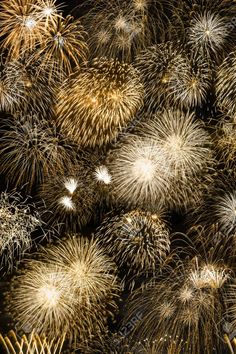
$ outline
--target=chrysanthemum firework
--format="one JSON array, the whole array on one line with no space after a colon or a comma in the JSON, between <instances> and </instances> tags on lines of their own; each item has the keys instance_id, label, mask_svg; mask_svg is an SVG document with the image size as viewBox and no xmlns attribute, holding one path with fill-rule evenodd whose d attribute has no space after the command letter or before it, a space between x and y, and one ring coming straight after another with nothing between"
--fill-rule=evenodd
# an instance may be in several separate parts
<instances>
[{"instance_id":1,"label":"chrysanthemum firework","mask_svg":"<svg viewBox=\"0 0 236 354\"><path fill-rule=\"evenodd\" d=\"M109 253L113 256L120 266L128 265L135 274L145 272L154 271L163 262L170 251L170 234L167 226L160 215L147 212L143 212L139 210L136 210L105 219L98 231L97 235L104 244Z\"/></svg>"},{"instance_id":2,"label":"chrysanthemum firework","mask_svg":"<svg viewBox=\"0 0 236 354\"><path fill-rule=\"evenodd\" d=\"M182 111L169 109L160 111L141 125L140 132L142 136L154 140L159 147L164 150L173 170L173 177L183 179L193 175L204 169L205 166L209 166L212 161L211 141L209 135L201 122L197 120L194 114L189 112L186 113Z\"/></svg>"},{"instance_id":3,"label":"chrysanthemum firework","mask_svg":"<svg viewBox=\"0 0 236 354\"><path fill-rule=\"evenodd\" d=\"M217 52L223 48L225 44L226 40L230 33L230 29L228 25L228 21L226 18L222 18L217 14L209 12L205 12L196 16L191 20L188 31L189 43L193 48L197 48L201 53L211 57L212 53L217 56Z\"/></svg>"},{"instance_id":4,"label":"chrysanthemum firework","mask_svg":"<svg viewBox=\"0 0 236 354\"><path fill-rule=\"evenodd\" d=\"M46 177L54 172L56 167L58 172L64 170L65 166L70 167L76 160L76 153L68 141L58 134L55 127L39 116L33 115L15 116L4 121L4 125L0 132L2 144L0 150L0 158L1 164L0 171L6 173L9 179L15 183L15 186L25 186L26 190L31 190L35 183L41 184Z\"/></svg>"},{"instance_id":5,"label":"chrysanthemum firework","mask_svg":"<svg viewBox=\"0 0 236 354\"><path fill-rule=\"evenodd\" d=\"M143 87L139 79L138 73L131 65L122 63L116 60L110 60L103 58L93 60L90 67L77 73L70 79L66 83L59 96L59 100L56 111L57 117L56 116L57 123L66 134L83 146L93 147L107 144L117 137L119 131L131 121L142 104L143 92Z\"/></svg>"},{"instance_id":6,"label":"chrysanthemum firework","mask_svg":"<svg viewBox=\"0 0 236 354\"><path fill-rule=\"evenodd\" d=\"M149 286L143 291L138 290L131 305L131 311L129 318L138 309L142 308L142 321L138 322L134 330L133 335L138 335L140 339L148 337L151 340L155 340L157 353L161 353L166 345L165 336L171 336L178 347L178 344L184 343L186 352L195 353L200 353L203 351L208 354L212 353L215 346L219 349L224 345L220 337L221 329L220 324L225 309L222 301L225 288L230 278L230 269L220 262L214 262L210 259L205 261L199 257L194 257L192 260L179 265L175 270L164 278L150 282Z\"/></svg>"},{"instance_id":7,"label":"chrysanthemum firework","mask_svg":"<svg viewBox=\"0 0 236 354\"><path fill-rule=\"evenodd\" d=\"M193 113L170 109L160 111L138 127L138 131L144 140L150 140L155 141L155 147L156 151L160 151L164 157L162 164L162 171L169 172L166 174L169 190L163 198L165 206L172 208L188 209L192 205L198 204L212 179L210 172L213 165L210 137L199 120L198 122ZM198 186L194 192L192 189L193 183Z\"/></svg>"},{"instance_id":8,"label":"chrysanthemum firework","mask_svg":"<svg viewBox=\"0 0 236 354\"><path fill-rule=\"evenodd\" d=\"M28 335L24 335L20 338L12 329L6 336L0 335L0 345L3 347L1 348L7 352L5 353L20 354L26 353L29 354L61 354L64 340L64 335L59 339L53 340L48 341L46 337L41 337L33 332Z\"/></svg>"},{"instance_id":9,"label":"chrysanthemum firework","mask_svg":"<svg viewBox=\"0 0 236 354\"><path fill-rule=\"evenodd\" d=\"M115 275L115 265L110 258L106 256L101 246L96 240L90 240L79 235L71 235L69 238L42 251L41 256L44 262L49 262L49 264L62 269L64 273L71 277L71 281L73 285L73 290L77 297L77 308L89 307L95 304L104 305L109 297L118 289L116 276ZM111 307L112 302L110 304Z\"/></svg>"},{"instance_id":10,"label":"chrysanthemum firework","mask_svg":"<svg viewBox=\"0 0 236 354\"><path fill-rule=\"evenodd\" d=\"M219 108L231 115L234 116L236 115L236 106L235 102L236 92L235 86L236 80L235 70L236 66L236 56L233 51L223 62L221 66L219 66L217 74L216 85L216 94L217 104Z\"/></svg>"},{"instance_id":11,"label":"chrysanthemum firework","mask_svg":"<svg viewBox=\"0 0 236 354\"><path fill-rule=\"evenodd\" d=\"M61 16L57 16L48 26L43 42L41 43L40 48L36 50L33 56L34 59L40 59L42 67L46 67L50 64L53 63L58 69L61 72L65 71L67 74L71 73L73 67L79 67L82 62L86 59L88 50L87 45L85 40L86 34L79 20L74 20L72 16L67 16L65 19Z\"/></svg>"},{"instance_id":12,"label":"chrysanthemum firework","mask_svg":"<svg viewBox=\"0 0 236 354\"><path fill-rule=\"evenodd\" d=\"M81 161L79 164L74 166L66 171L61 172L51 173L41 188L40 195L44 203L44 207L48 212L45 216L51 224L58 223L63 225L70 230L76 230L89 222L95 211L95 207L98 200L98 194L92 173Z\"/></svg>"},{"instance_id":13,"label":"chrysanthemum firework","mask_svg":"<svg viewBox=\"0 0 236 354\"><path fill-rule=\"evenodd\" d=\"M188 107L201 105L206 99L207 94L210 87L211 79L211 71L208 63L200 56L191 56L189 58L179 44L176 46L170 42L157 45L148 48L139 55L136 60L136 66L140 72L145 85L146 102L150 110L157 108L162 103L168 103Z\"/></svg>"},{"instance_id":14,"label":"chrysanthemum firework","mask_svg":"<svg viewBox=\"0 0 236 354\"><path fill-rule=\"evenodd\" d=\"M1 44L2 47L7 49L9 53L10 58L17 59L22 53L29 52L35 49L36 45L40 44L43 40L43 36L45 31L44 21L37 16L37 11L34 5L37 3L37 0L32 1L28 0L14 0L9 2L8 0L3 0L1 3L0 20L1 32L0 30L1 37L4 38Z\"/></svg>"},{"instance_id":15,"label":"chrysanthemum firework","mask_svg":"<svg viewBox=\"0 0 236 354\"><path fill-rule=\"evenodd\" d=\"M168 7L168 2L151 0L139 0L123 1L119 0L107 2L103 0L101 1L90 1L90 10L87 14L83 16L82 21L89 34L89 45L93 56L106 56L109 58L118 58L127 61L131 61L139 51L149 45L156 39L165 38L165 24L169 19L163 14Z\"/></svg>"},{"instance_id":16,"label":"chrysanthemum firework","mask_svg":"<svg viewBox=\"0 0 236 354\"><path fill-rule=\"evenodd\" d=\"M178 1L174 9L172 18L173 24L174 35L178 34L178 41L181 37L183 43L184 41L192 52L193 50L207 59L217 61L224 55L225 50L231 50L234 35L236 7L234 2L228 0L224 1L218 0L214 2L212 0L206 1L199 0L193 1Z\"/></svg>"},{"instance_id":17,"label":"chrysanthemum firework","mask_svg":"<svg viewBox=\"0 0 236 354\"><path fill-rule=\"evenodd\" d=\"M6 298L8 308L19 329L30 331L34 330L41 335L46 334L49 339L60 338L63 332L72 342L79 338L83 344L94 334L100 336L102 332L106 330L107 317L114 311L116 306L114 300L119 288L115 273L115 266L105 254L96 241L80 238L72 237L56 245L37 253L41 260L30 260L26 262L24 270L11 281L11 289Z\"/></svg>"},{"instance_id":18,"label":"chrysanthemum firework","mask_svg":"<svg viewBox=\"0 0 236 354\"><path fill-rule=\"evenodd\" d=\"M110 186L110 191L116 201L122 204L147 208L153 210L159 205L164 204L170 187L171 173L171 165L164 150L156 144L154 140L137 137L127 136L127 140L125 141L110 153L107 163L108 169L112 177L112 183Z\"/></svg>"},{"instance_id":19,"label":"chrysanthemum firework","mask_svg":"<svg viewBox=\"0 0 236 354\"><path fill-rule=\"evenodd\" d=\"M21 196L15 193L11 194L4 192L0 194L0 245L1 265L6 266L11 270L16 259L20 259L24 254L31 246L32 242L31 238L31 234L36 228L41 226L42 223L38 214L38 213L31 214L30 210L30 206L21 200Z\"/></svg>"},{"instance_id":20,"label":"chrysanthemum firework","mask_svg":"<svg viewBox=\"0 0 236 354\"><path fill-rule=\"evenodd\" d=\"M29 332L34 330L41 335L47 334L48 338L59 338L64 333L73 336L75 328L76 300L72 286L70 277L57 267L42 263L36 260L29 260L24 270L18 275L12 279L10 290L6 297L8 310L12 315L18 329Z\"/></svg>"}]
</instances>

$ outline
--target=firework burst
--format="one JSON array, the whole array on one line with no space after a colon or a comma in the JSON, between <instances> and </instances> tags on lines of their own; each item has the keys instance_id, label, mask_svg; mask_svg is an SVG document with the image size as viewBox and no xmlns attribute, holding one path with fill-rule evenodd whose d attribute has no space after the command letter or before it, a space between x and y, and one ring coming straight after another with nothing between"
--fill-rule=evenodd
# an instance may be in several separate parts
<instances>
[{"instance_id":1,"label":"firework burst","mask_svg":"<svg viewBox=\"0 0 236 354\"><path fill-rule=\"evenodd\" d=\"M216 146L218 151L218 155L220 159L225 165L228 169L233 169L236 156L236 128L235 130L236 124L235 119L236 118L228 120L224 119L218 124L214 138L214 142Z\"/></svg>"},{"instance_id":2,"label":"firework burst","mask_svg":"<svg viewBox=\"0 0 236 354\"><path fill-rule=\"evenodd\" d=\"M88 168L81 161L80 164L75 166L67 171L52 173L50 175L43 185L40 192L40 197L44 200L45 207L48 211L47 217L49 222L53 224L56 223L63 223L67 229L71 230L71 229L75 230L80 227L87 224L90 220L95 210L96 203L98 202L98 193L94 179Z\"/></svg>"},{"instance_id":3,"label":"firework burst","mask_svg":"<svg viewBox=\"0 0 236 354\"><path fill-rule=\"evenodd\" d=\"M8 178L14 182L16 186L25 186L26 190L31 190L35 183L42 183L45 178L55 171L55 165L58 172L61 171L67 166L71 166L76 160L76 153L65 139L57 133L56 129L45 120L38 116L34 115L33 116L14 117L5 121L5 126L1 131L2 142L0 151L1 171L7 174Z\"/></svg>"},{"instance_id":4,"label":"firework burst","mask_svg":"<svg viewBox=\"0 0 236 354\"><path fill-rule=\"evenodd\" d=\"M0 21L1 29L0 35L5 38L4 39L1 44L2 48L7 49L10 58L18 58L22 54L33 51L38 44L42 43L45 30L44 22L39 19L34 5L37 1L33 2L28 0L14 0L9 2L8 0L1 1Z\"/></svg>"},{"instance_id":5,"label":"firework burst","mask_svg":"<svg viewBox=\"0 0 236 354\"><path fill-rule=\"evenodd\" d=\"M144 139L137 137L130 137L116 149L112 151L108 159L108 168L112 177L111 193L118 202L128 205L137 206L141 206L155 210L155 208L165 202L168 191L170 187L169 183L171 179L171 166L166 155L164 150L159 147L154 140L148 139Z\"/></svg>"},{"instance_id":6,"label":"firework burst","mask_svg":"<svg viewBox=\"0 0 236 354\"><path fill-rule=\"evenodd\" d=\"M154 117L141 125L140 131L143 136L156 142L157 146L164 150L167 157L173 169L173 176L182 179L195 174L204 169L205 166L211 164L212 157L210 137L204 128L201 122L196 120L194 113L185 113L181 111L175 111L170 109L158 112Z\"/></svg>"},{"instance_id":7,"label":"firework burst","mask_svg":"<svg viewBox=\"0 0 236 354\"><path fill-rule=\"evenodd\" d=\"M203 348L205 353L212 353L214 347L217 342L217 348L221 348L223 342L220 338L220 323L225 309L222 303L222 298L226 286L231 277L230 271L225 265L220 262L211 262L210 259L206 262L199 257L195 257L190 261L175 268L175 270L164 278L150 282L149 286L143 292L138 289L139 296L135 298L131 304L132 311L138 308L142 307L142 321L137 324L134 330L134 335L138 334L140 339L148 337L150 339L156 341L156 349L158 353L163 351L166 345L165 337L171 336L174 339L177 349L183 342L186 352L195 353L200 353Z\"/></svg>"},{"instance_id":8,"label":"firework burst","mask_svg":"<svg viewBox=\"0 0 236 354\"><path fill-rule=\"evenodd\" d=\"M118 133L129 121L133 119L136 113L142 104L143 88L137 72L131 65L122 63L116 60L109 60L104 58L100 58L93 61L91 66L79 73L75 74L73 78L68 80L59 97L59 102L57 106L57 122L61 129L79 144L90 147L100 146L108 143L117 137Z\"/></svg>"},{"instance_id":9,"label":"firework burst","mask_svg":"<svg viewBox=\"0 0 236 354\"><path fill-rule=\"evenodd\" d=\"M222 18L216 14L217 15L207 12L197 16L190 22L189 31L189 43L193 48L197 48L204 54L211 57L212 52L216 56L219 50L223 49L224 45L229 34L229 29L227 19Z\"/></svg>"},{"instance_id":10,"label":"firework burst","mask_svg":"<svg viewBox=\"0 0 236 354\"><path fill-rule=\"evenodd\" d=\"M89 44L93 57L100 57L105 55L109 58L119 58L126 61L131 61L140 50L151 44L153 39L158 37L158 40L165 37L165 27L163 18L167 23L168 19L164 14L164 6L167 10L168 2L151 0L113 1L108 3L104 0L96 2L91 1L91 10L81 19L89 34Z\"/></svg>"},{"instance_id":11,"label":"firework burst","mask_svg":"<svg viewBox=\"0 0 236 354\"><path fill-rule=\"evenodd\" d=\"M171 42L166 42L168 43L160 44L146 49L136 58L136 66L139 70L145 86L145 95L147 104L150 110L158 108L161 103L169 103L187 107L200 105L205 101L211 82L211 71L207 62L200 56L196 56L188 57L179 44L176 46Z\"/></svg>"},{"instance_id":12,"label":"firework burst","mask_svg":"<svg viewBox=\"0 0 236 354\"><path fill-rule=\"evenodd\" d=\"M105 255L103 250L97 241L84 238L79 235L74 235L64 241L44 250L41 255L45 263L49 259L49 264L62 269L64 273L71 277L71 281L73 285L74 292L76 293L78 303L77 306L88 307L104 302L113 293L118 289L116 281L116 277L112 271L115 267L112 261Z\"/></svg>"},{"instance_id":13,"label":"firework burst","mask_svg":"<svg viewBox=\"0 0 236 354\"><path fill-rule=\"evenodd\" d=\"M32 242L31 238L31 234L36 228L41 226L42 223L38 214L36 212L33 216L30 211L30 205L25 204L21 200L21 196L16 193L10 194L3 192L0 196L0 218L1 222L0 231L0 245L1 265L8 266L9 270L12 268L15 261L14 259L16 255L19 260L24 254L31 246Z\"/></svg>"},{"instance_id":14,"label":"firework burst","mask_svg":"<svg viewBox=\"0 0 236 354\"><path fill-rule=\"evenodd\" d=\"M115 273L115 266L103 252L96 241L71 236L68 240L37 253L41 260L33 260L25 261L25 269L11 281L11 290L7 296L7 301L10 312L19 329L34 330L41 335L47 334L48 339L55 339L60 338L62 333L66 334L67 338L74 342L78 338L84 343L94 334L100 336L102 332L106 330L107 317L112 314L116 306L114 301L119 287Z\"/></svg>"},{"instance_id":15,"label":"firework burst","mask_svg":"<svg viewBox=\"0 0 236 354\"><path fill-rule=\"evenodd\" d=\"M49 64L53 63L53 66L56 66L60 72L64 71L69 75L72 71L72 67L80 67L81 63L86 60L88 50L87 45L85 40L86 34L79 20L74 20L74 18L68 15L65 19L61 16L57 16L50 24L47 29L44 40L41 44L40 48L35 52L33 56L34 60L41 59L41 64L43 68L47 68Z\"/></svg>"},{"instance_id":16,"label":"firework burst","mask_svg":"<svg viewBox=\"0 0 236 354\"><path fill-rule=\"evenodd\" d=\"M159 215L135 210L115 217L105 219L97 234L108 250L110 254L114 256L118 263L122 266L126 264L133 270L135 269L135 274L145 271L154 271L165 259L170 250L170 233L165 223Z\"/></svg>"},{"instance_id":17,"label":"firework burst","mask_svg":"<svg viewBox=\"0 0 236 354\"><path fill-rule=\"evenodd\" d=\"M164 205L173 208L187 209L194 205L199 204L208 186L212 180L211 173L211 169L213 172L213 160L211 148L211 142L210 137L200 122L196 120L194 114L192 113L169 109L160 111L143 123L138 127L139 133L144 139L155 140L156 148L163 152L164 157L162 170L166 166L168 172L168 176L169 193L165 195ZM194 193L191 187L194 183L198 187Z\"/></svg>"}]
</instances>

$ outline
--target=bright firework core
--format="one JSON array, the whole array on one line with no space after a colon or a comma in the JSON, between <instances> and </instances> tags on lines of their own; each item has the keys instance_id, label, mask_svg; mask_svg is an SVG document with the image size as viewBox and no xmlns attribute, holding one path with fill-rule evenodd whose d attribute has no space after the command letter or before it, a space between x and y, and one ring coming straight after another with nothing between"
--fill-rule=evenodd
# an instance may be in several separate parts
<instances>
[{"instance_id":1,"label":"bright firework core","mask_svg":"<svg viewBox=\"0 0 236 354\"><path fill-rule=\"evenodd\" d=\"M78 185L77 181L73 178L69 178L64 184L66 189L72 194L74 193Z\"/></svg>"},{"instance_id":2,"label":"bright firework core","mask_svg":"<svg viewBox=\"0 0 236 354\"><path fill-rule=\"evenodd\" d=\"M155 167L151 160L145 158L141 158L136 160L133 165L133 171L134 175L138 176L138 179L144 182L151 181L153 178L155 171Z\"/></svg>"},{"instance_id":3,"label":"bright firework core","mask_svg":"<svg viewBox=\"0 0 236 354\"><path fill-rule=\"evenodd\" d=\"M35 19L31 18L33 17L29 17L25 19L24 23L25 27L26 27L30 30L31 30L35 27L37 23L36 23Z\"/></svg>"},{"instance_id":4,"label":"bright firework core","mask_svg":"<svg viewBox=\"0 0 236 354\"><path fill-rule=\"evenodd\" d=\"M58 290L57 290L55 286L43 286L45 287L41 287L38 292L38 297L39 301L43 303L45 307L53 307L57 306L58 302L60 298L60 294Z\"/></svg>"},{"instance_id":5,"label":"bright firework core","mask_svg":"<svg viewBox=\"0 0 236 354\"><path fill-rule=\"evenodd\" d=\"M71 197L66 196L61 198L60 198L58 202L61 205L65 207L65 209L70 210L74 210L75 207Z\"/></svg>"}]
</instances>

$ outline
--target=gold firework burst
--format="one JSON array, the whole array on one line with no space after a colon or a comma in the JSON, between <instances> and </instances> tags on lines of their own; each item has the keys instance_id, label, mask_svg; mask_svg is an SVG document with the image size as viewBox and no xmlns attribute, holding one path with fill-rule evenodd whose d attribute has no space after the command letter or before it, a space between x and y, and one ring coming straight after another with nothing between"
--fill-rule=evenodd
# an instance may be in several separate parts
<instances>
[{"instance_id":1,"label":"gold firework burst","mask_svg":"<svg viewBox=\"0 0 236 354\"><path fill-rule=\"evenodd\" d=\"M109 60L105 58L94 59L91 66L75 74L66 83L59 96L59 101L56 108L56 120L61 129L79 144L85 147L90 147L101 146L109 143L116 138L120 130L124 127L131 121L142 104L143 92L143 87L139 79L138 73L131 65L120 62L116 60Z\"/></svg>"}]
</instances>

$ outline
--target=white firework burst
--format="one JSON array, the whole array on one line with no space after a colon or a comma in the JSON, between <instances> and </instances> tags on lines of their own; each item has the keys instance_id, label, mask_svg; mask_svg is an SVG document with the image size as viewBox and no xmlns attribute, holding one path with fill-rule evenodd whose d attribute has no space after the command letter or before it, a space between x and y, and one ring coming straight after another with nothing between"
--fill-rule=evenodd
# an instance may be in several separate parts
<instances>
[{"instance_id":1,"label":"white firework burst","mask_svg":"<svg viewBox=\"0 0 236 354\"><path fill-rule=\"evenodd\" d=\"M200 48L204 54L210 55L212 53L216 54L224 45L227 37L229 33L229 28L225 19L215 14L209 12L205 12L205 13L197 15L192 21L189 28L189 43L195 48Z\"/></svg>"},{"instance_id":2,"label":"white firework burst","mask_svg":"<svg viewBox=\"0 0 236 354\"><path fill-rule=\"evenodd\" d=\"M195 120L194 113L187 113L177 110L163 110L158 113L151 119L147 122L143 123L141 130L141 134L146 138L152 139L160 149L164 151L164 154L170 162L172 173L177 179L185 179L203 170L204 167L210 165L212 161L211 143L210 138L200 121Z\"/></svg>"},{"instance_id":3,"label":"white firework burst","mask_svg":"<svg viewBox=\"0 0 236 354\"><path fill-rule=\"evenodd\" d=\"M215 215L217 219L217 221L221 227L222 231L224 231L228 234L235 230L236 226L236 192L234 191L230 193L227 193L221 197L218 197L215 202Z\"/></svg>"},{"instance_id":4,"label":"white firework burst","mask_svg":"<svg viewBox=\"0 0 236 354\"><path fill-rule=\"evenodd\" d=\"M112 178L112 182L111 186L112 192L121 202L130 204L134 206L141 205L152 208L158 203L162 203L164 201L169 189L169 185L171 170L171 166L164 149L156 144L156 141L148 138L144 139L136 137L131 138L111 154L111 159L108 165Z\"/></svg>"}]
</instances>

